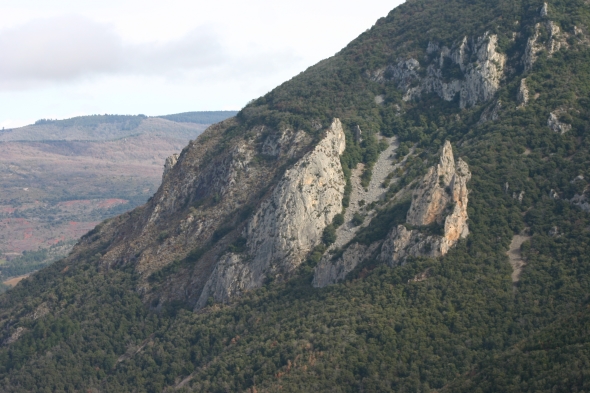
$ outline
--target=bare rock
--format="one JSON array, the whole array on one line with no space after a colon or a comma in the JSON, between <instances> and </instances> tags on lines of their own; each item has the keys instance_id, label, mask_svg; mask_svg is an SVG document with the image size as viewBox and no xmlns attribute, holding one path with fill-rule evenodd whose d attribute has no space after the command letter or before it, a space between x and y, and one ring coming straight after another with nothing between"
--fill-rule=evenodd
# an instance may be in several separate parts
<instances>
[{"instance_id":1,"label":"bare rock","mask_svg":"<svg viewBox=\"0 0 590 393\"><path fill-rule=\"evenodd\" d=\"M4 339L3 345L9 345L17 341L23 335L28 331L28 329L23 327L18 327L12 335L5 340Z\"/></svg>"},{"instance_id":2,"label":"bare rock","mask_svg":"<svg viewBox=\"0 0 590 393\"><path fill-rule=\"evenodd\" d=\"M559 111L553 111L555 112L551 112L547 121L547 126L553 130L554 132L562 134L562 135L571 130L572 126L569 124L564 123L560 121L558 117Z\"/></svg>"},{"instance_id":3,"label":"bare rock","mask_svg":"<svg viewBox=\"0 0 590 393\"><path fill-rule=\"evenodd\" d=\"M567 35L561 32L560 28L552 21L546 21L542 24L538 22L535 26L535 31L531 37L527 41L527 45L522 60L525 72L530 72L541 51L547 50L549 58L550 57L562 48L567 48ZM546 42L539 42L541 28L545 28L548 34L549 38Z\"/></svg>"},{"instance_id":4,"label":"bare rock","mask_svg":"<svg viewBox=\"0 0 590 393\"><path fill-rule=\"evenodd\" d=\"M199 299L196 308L199 309L206 305L210 297L219 302L227 302L233 298L239 296L247 290L255 288L260 285L254 278L254 276L261 276L262 271L252 272L251 267L257 268L261 266L251 266L243 261L242 256L230 253L221 257L217 263L211 277L207 282Z\"/></svg>"},{"instance_id":5,"label":"bare rock","mask_svg":"<svg viewBox=\"0 0 590 393\"><path fill-rule=\"evenodd\" d=\"M515 199L519 201L519 203L522 203L525 193L525 191L521 191L519 192L514 192L512 196L513 196L513 199Z\"/></svg>"},{"instance_id":6,"label":"bare rock","mask_svg":"<svg viewBox=\"0 0 590 393\"><path fill-rule=\"evenodd\" d=\"M444 46L440 48L437 43L429 42L426 52L431 55L438 53L437 60L428 66L425 71L426 76L420 76L420 63L414 58L398 61L397 65L392 65L374 72L371 77L375 81L383 83L389 81L396 83L397 88L404 92L403 98L406 102L428 93L434 93L446 101L452 101L459 94L461 108L470 107L482 102L486 102L492 98L500 87L500 83L503 77L506 57L497 51L498 36L487 33L482 36L469 40L466 36L451 48ZM446 80L443 76L443 69L445 65L445 59L448 59L461 70L462 78Z\"/></svg>"},{"instance_id":7,"label":"bare rock","mask_svg":"<svg viewBox=\"0 0 590 393\"><path fill-rule=\"evenodd\" d=\"M502 103L499 99L496 102L489 105L482 113L478 122L478 124L482 124L489 121L495 121L499 119L499 115L500 111L502 108Z\"/></svg>"},{"instance_id":8,"label":"bare rock","mask_svg":"<svg viewBox=\"0 0 590 393\"><path fill-rule=\"evenodd\" d=\"M328 252L321 260L315 270L312 285L315 287L324 287L328 285L334 284L344 279L352 270L366 259L378 247L378 243L369 247L358 243L354 243L345 250L341 257L336 260L338 261L332 261L332 257Z\"/></svg>"},{"instance_id":9,"label":"bare rock","mask_svg":"<svg viewBox=\"0 0 590 393\"><path fill-rule=\"evenodd\" d=\"M463 108L472 106L480 102L486 102L492 98L499 89L506 61L506 56L496 51L498 42L498 35L488 35L487 33L482 37L480 37L473 41L472 46L472 52L476 55L477 61L469 64L465 72L465 82L462 84L460 106Z\"/></svg>"},{"instance_id":10,"label":"bare rock","mask_svg":"<svg viewBox=\"0 0 590 393\"><path fill-rule=\"evenodd\" d=\"M176 164L178 160L178 154L174 154L168 157L167 157L165 161L163 175L163 179L165 178L167 174L171 171Z\"/></svg>"},{"instance_id":11,"label":"bare rock","mask_svg":"<svg viewBox=\"0 0 590 393\"><path fill-rule=\"evenodd\" d=\"M229 254L222 258L209 278L197 303L197 308L204 306L210 296L216 301L226 301L237 293L261 286L266 278L283 279L295 270L303 261L307 255L320 241L324 229L342 209L342 199L346 183L339 158L345 148L345 137L340 120L335 119L322 140L290 169L286 171L282 179L277 185L269 199L264 202L248 223L244 233L247 251L244 255Z\"/></svg>"},{"instance_id":12,"label":"bare rock","mask_svg":"<svg viewBox=\"0 0 590 393\"><path fill-rule=\"evenodd\" d=\"M370 258L376 258L392 267L401 265L410 257L430 257L434 258L442 256L461 239L469 235L467 210L468 196L467 183L471 177L468 166L462 159L455 161L450 143L447 141L443 147L438 164L430 169L413 193L411 205L406 217L407 224L394 227L383 242L375 242L368 247L355 243L349 246L335 262L329 255L323 257L315 271L313 286L320 287L333 284L342 279L360 263ZM444 228L442 235L433 234L431 230L436 225Z\"/></svg>"},{"instance_id":13,"label":"bare rock","mask_svg":"<svg viewBox=\"0 0 590 393\"><path fill-rule=\"evenodd\" d=\"M429 169L418 188L416 188L412 197L412 202L405 221L414 229L409 229L403 225L399 225L392 230L383 244L381 252L381 260L393 266L403 263L408 256L418 256L437 257L445 255L451 247L455 245L459 239L467 237L469 233L467 208L468 200L467 182L472 178L468 166L460 157L455 163L450 143L447 141L444 145L438 165ZM444 225L444 231L442 236L425 234L421 228L436 225Z\"/></svg>"},{"instance_id":14,"label":"bare rock","mask_svg":"<svg viewBox=\"0 0 590 393\"><path fill-rule=\"evenodd\" d=\"M547 17L548 15L548 3L545 2L542 7L540 13L541 16L543 17Z\"/></svg>"},{"instance_id":15,"label":"bare rock","mask_svg":"<svg viewBox=\"0 0 590 393\"><path fill-rule=\"evenodd\" d=\"M542 45L538 43L538 39L540 35L540 24L538 23L535 27L535 31L532 36L528 38L527 43L523 57L523 63L525 72L531 72L532 68L538 57L538 53L543 49Z\"/></svg>"},{"instance_id":16,"label":"bare rock","mask_svg":"<svg viewBox=\"0 0 590 393\"><path fill-rule=\"evenodd\" d=\"M525 107L527 104L529 100L529 91L526 84L526 78L523 78L520 83L519 88L517 93L517 97L518 107Z\"/></svg>"},{"instance_id":17,"label":"bare rock","mask_svg":"<svg viewBox=\"0 0 590 393\"><path fill-rule=\"evenodd\" d=\"M353 129L354 136L356 141L360 143L362 140L362 131L359 125L356 125Z\"/></svg>"},{"instance_id":18,"label":"bare rock","mask_svg":"<svg viewBox=\"0 0 590 393\"><path fill-rule=\"evenodd\" d=\"M305 131L294 131L291 129L286 129L281 132L272 134L265 138L262 147L262 154L269 156L276 157L283 155L289 157L293 156L295 149L294 149L305 137Z\"/></svg>"},{"instance_id":19,"label":"bare rock","mask_svg":"<svg viewBox=\"0 0 590 393\"><path fill-rule=\"evenodd\" d=\"M441 214L450 201L451 197L445 188L449 187L455 171L455 167L451 144L447 141L444 145L438 165L430 168L420 184L413 194L413 200L406 219L408 224L418 226L424 226L433 224L438 220L440 225Z\"/></svg>"},{"instance_id":20,"label":"bare rock","mask_svg":"<svg viewBox=\"0 0 590 393\"><path fill-rule=\"evenodd\" d=\"M580 194L576 194L570 199L570 203L578 207L582 210L588 212L590 212L590 205L589 200L585 192L581 195Z\"/></svg>"},{"instance_id":21,"label":"bare rock","mask_svg":"<svg viewBox=\"0 0 590 393\"><path fill-rule=\"evenodd\" d=\"M392 267L403 265L408 257L428 257L435 258L445 255L452 244L443 237L423 234L420 230L409 230L403 225L399 225L391 231L383 244L381 249L380 260Z\"/></svg>"}]
</instances>

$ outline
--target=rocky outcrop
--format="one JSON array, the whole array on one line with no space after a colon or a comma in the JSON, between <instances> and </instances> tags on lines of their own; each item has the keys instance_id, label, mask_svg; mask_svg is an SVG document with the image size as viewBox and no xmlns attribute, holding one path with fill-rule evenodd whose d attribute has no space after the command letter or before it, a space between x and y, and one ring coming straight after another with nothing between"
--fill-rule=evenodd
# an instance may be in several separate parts
<instances>
[{"instance_id":1,"label":"rocky outcrop","mask_svg":"<svg viewBox=\"0 0 590 393\"><path fill-rule=\"evenodd\" d=\"M369 206L380 200L384 200L387 189L382 186L388 175L392 174L392 170L403 166L404 160L395 165L393 158L398 145L397 141L393 138L389 139L383 137L382 142L387 142L389 146L380 155L373 167L372 174L368 187L363 187L360 180L365 166L361 164L351 171L350 181L352 188L350 196L349 205L344 213L344 223L336 229L337 238L321 259L315 269L313 285L317 287L321 287L341 281L359 264L374 253L380 243L371 244L370 247L356 243L349 245L360 229L366 227L377 212ZM353 218L361 212L364 217L362 224L354 223ZM343 254L337 251L345 246ZM343 255L336 257L333 252Z\"/></svg>"},{"instance_id":2,"label":"rocky outcrop","mask_svg":"<svg viewBox=\"0 0 590 393\"><path fill-rule=\"evenodd\" d=\"M444 145L438 165L430 169L414 192L411 205L406 218L407 226L399 225L390 232L382 247L381 260L393 266L402 263L409 256L421 256L436 257L445 255L452 246L456 244L459 239L464 238L469 234L467 209L468 199L467 182L472 178L467 164L460 158L455 162L450 144L448 140ZM443 227L442 235L435 234L435 227Z\"/></svg>"},{"instance_id":3,"label":"rocky outcrop","mask_svg":"<svg viewBox=\"0 0 590 393\"><path fill-rule=\"evenodd\" d=\"M451 144L447 141L443 148L438 165L430 169L412 195L412 202L406 217L406 224L394 227L383 242L375 242L369 246L357 243L350 244L339 257L335 258L329 254L325 255L315 269L313 283L314 287L322 287L333 284L343 279L362 262L371 259L376 259L391 266L403 264L408 257L441 257L462 238L467 237L469 233L467 208L468 200L467 183L471 177L468 166L462 159L454 160ZM437 227L442 234L437 233Z\"/></svg>"},{"instance_id":4,"label":"rocky outcrop","mask_svg":"<svg viewBox=\"0 0 590 393\"><path fill-rule=\"evenodd\" d=\"M419 61L412 58L400 61L396 64L377 71L372 75L372 79L379 82L393 81L404 94L403 99L407 101L418 97L426 93L434 93L446 101L452 101L459 94L461 108L470 107L476 104L489 101L499 89L501 80L503 76L506 57L497 51L498 36L487 33L480 37L471 39L465 37L451 48L444 46L440 49L437 43L428 43L427 52L434 60L426 68L424 77L420 76L421 67ZM457 72L453 73L455 67Z\"/></svg>"},{"instance_id":5,"label":"rocky outcrop","mask_svg":"<svg viewBox=\"0 0 590 393\"><path fill-rule=\"evenodd\" d=\"M368 246L358 243L354 243L347 248L341 256L334 261L329 253L324 256L316 268L314 273L314 277L312 283L313 287L324 287L335 283L344 279L348 273L349 273L367 258L367 256L372 254L379 244L372 245L370 251Z\"/></svg>"},{"instance_id":6,"label":"rocky outcrop","mask_svg":"<svg viewBox=\"0 0 590 393\"><path fill-rule=\"evenodd\" d=\"M174 154L168 157L167 157L165 161L163 174L163 178L165 178L168 173L169 173L176 164L178 160L178 154Z\"/></svg>"},{"instance_id":7,"label":"rocky outcrop","mask_svg":"<svg viewBox=\"0 0 590 393\"><path fill-rule=\"evenodd\" d=\"M581 189L581 193L576 193L569 201L570 203L586 212L590 212L590 186L585 179L583 175L579 175L569 183L576 185L576 188Z\"/></svg>"},{"instance_id":8,"label":"rocky outcrop","mask_svg":"<svg viewBox=\"0 0 590 393\"><path fill-rule=\"evenodd\" d=\"M558 116L562 111L553 111L555 112L551 112L547 121L547 126L553 130L554 132L562 134L562 135L571 130L572 126L569 124L564 123L560 121Z\"/></svg>"},{"instance_id":9,"label":"rocky outcrop","mask_svg":"<svg viewBox=\"0 0 590 393\"><path fill-rule=\"evenodd\" d=\"M497 35L486 35L478 38L472 42L471 51L476 57L476 61L469 63L466 67L465 76L465 80L462 84L460 105L462 108L472 106L480 102L486 102L492 98L500 87L500 83L503 73L506 60L505 55L497 52L498 39Z\"/></svg>"},{"instance_id":10,"label":"rocky outcrop","mask_svg":"<svg viewBox=\"0 0 590 393\"><path fill-rule=\"evenodd\" d=\"M260 281L255 279L261 277L264 273L263 266L246 264L244 259L241 255L230 253L220 257L210 278L206 283L202 293L197 303L197 309L204 307L210 298L217 302L227 302L232 298L240 295L247 290L260 286ZM257 271L252 271L253 267Z\"/></svg>"},{"instance_id":11,"label":"rocky outcrop","mask_svg":"<svg viewBox=\"0 0 590 393\"><path fill-rule=\"evenodd\" d=\"M502 108L502 103L499 99L495 103L493 102L484 109L481 114L479 119L478 124L482 124L489 121L495 121L499 119L500 112Z\"/></svg>"},{"instance_id":12,"label":"rocky outcrop","mask_svg":"<svg viewBox=\"0 0 590 393\"><path fill-rule=\"evenodd\" d=\"M535 31L531 37L529 37L522 60L525 72L530 72L541 51L546 50L549 57L562 48L568 46L567 41L567 35L561 32L560 28L552 21L547 20L546 22L535 24ZM550 38L545 42L540 42L541 32L541 28L544 28Z\"/></svg>"},{"instance_id":13,"label":"rocky outcrop","mask_svg":"<svg viewBox=\"0 0 590 393\"><path fill-rule=\"evenodd\" d=\"M590 212L590 201L585 191L583 194L576 194L570 199L570 203L578 207L582 210L588 212Z\"/></svg>"},{"instance_id":14,"label":"rocky outcrop","mask_svg":"<svg viewBox=\"0 0 590 393\"><path fill-rule=\"evenodd\" d=\"M548 3L545 2L542 7L540 13L541 17L547 17L548 15Z\"/></svg>"},{"instance_id":15,"label":"rocky outcrop","mask_svg":"<svg viewBox=\"0 0 590 393\"><path fill-rule=\"evenodd\" d=\"M429 257L434 258L442 256L446 254L450 247L450 243L440 236L431 235L427 235L417 230L409 230L403 225L399 225L391 231L387 238L383 243L381 250L380 260L392 267L400 265L409 257Z\"/></svg>"},{"instance_id":16,"label":"rocky outcrop","mask_svg":"<svg viewBox=\"0 0 590 393\"><path fill-rule=\"evenodd\" d=\"M526 84L526 78L523 78L520 83L519 88L517 93L517 97L518 107L525 107L527 104L529 100L529 91Z\"/></svg>"},{"instance_id":17,"label":"rocky outcrop","mask_svg":"<svg viewBox=\"0 0 590 393\"><path fill-rule=\"evenodd\" d=\"M539 53L544 47L537 42L540 34L540 24L535 25L535 31L532 36L528 38L527 43L524 54L522 60L524 67L524 71L528 73L532 70L533 66L537 59Z\"/></svg>"},{"instance_id":18,"label":"rocky outcrop","mask_svg":"<svg viewBox=\"0 0 590 393\"><path fill-rule=\"evenodd\" d=\"M243 291L261 286L266 278L279 279L285 278L301 264L307 255L320 241L324 229L342 209L342 199L346 183L340 162L340 156L345 150L345 137L340 121L335 119L321 142L291 168L286 171L282 179L276 186L269 199L264 202L247 224L242 235L246 238L246 251L242 254L228 254L220 260L207 282L196 306L203 307L211 296L216 301L225 301Z\"/></svg>"},{"instance_id":19,"label":"rocky outcrop","mask_svg":"<svg viewBox=\"0 0 590 393\"><path fill-rule=\"evenodd\" d=\"M22 327L19 326L12 334L11 336L4 340L3 345L9 345L19 340L20 337L26 333L29 329Z\"/></svg>"},{"instance_id":20,"label":"rocky outcrop","mask_svg":"<svg viewBox=\"0 0 590 393\"><path fill-rule=\"evenodd\" d=\"M306 135L304 131L294 131L291 129L286 129L278 133L271 134L265 138L262 147L262 154L271 157L277 157L282 155L288 157L293 157L295 151L295 147L299 145L304 140Z\"/></svg>"},{"instance_id":21,"label":"rocky outcrop","mask_svg":"<svg viewBox=\"0 0 590 393\"><path fill-rule=\"evenodd\" d=\"M414 191L412 204L407 214L407 223L414 226L426 226L437 222L442 225L444 218L443 213L451 201L455 202L465 210L467 203L467 195L466 182L470 180L470 175L467 164L461 158L455 164L451 144L447 141L444 146L441 154L439 164L435 167L431 167L423 179L419 187Z\"/></svg>"}]
</instances>

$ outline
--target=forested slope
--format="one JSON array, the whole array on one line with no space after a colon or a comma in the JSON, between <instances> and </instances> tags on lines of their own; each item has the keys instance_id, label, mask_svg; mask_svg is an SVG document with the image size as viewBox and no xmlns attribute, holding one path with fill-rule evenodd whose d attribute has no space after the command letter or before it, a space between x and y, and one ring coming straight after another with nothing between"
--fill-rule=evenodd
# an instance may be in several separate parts
<instances>
[{"instance_id":1,"label":"forested slope","mask_svg":"<svg viewBox=\"0 0 590 393\"><path fill-rule=\"evenodd\" d=\"M327 59L245 107L233 120L213 126L184 151L157 194L144 206L104 223L84 237L69 257L39 272L0 298L0 320L3 345L0 350L0 377L5 391L227 391L394 391L398 392L443 391L521 392L588 391L588 303L590 299L590 220L587 199L590 157L590 9L585 1L466 1L409 0L332 58ZM384 185L385 198L358 211L363 226L354 240L365 245L380 243L405 216L410 200L398 197L419 188L422 176L435 164L445 140L469 166L469 234L441 258L411 257L395 268L369 257L351 271L344 281L322 288L312 287L313 272L341 223L335 218L306 259L288 276L270 276L261 287L220 302L211 296L203 309L197 305L198 294L219 256L247 254L247 228L276 185L320 143L334 117L341 120L347 144L339 160L347 183L342 204L347 209L352 173L362 163L362 181L369 182L386 137L396 136L398 168ZM238 187L253 191L242 195L221 181L225 162L244 164L235 173L254 173ZM527 237L521 248L523 271L513 279L507 251L515 234ZM275 155L266 133L280 142L285 135L301 135L287 155ZM188 181L208 172L212 191ZM204 228L193 237L187 229L193 220Z\"/></svg>"}]
</instances>

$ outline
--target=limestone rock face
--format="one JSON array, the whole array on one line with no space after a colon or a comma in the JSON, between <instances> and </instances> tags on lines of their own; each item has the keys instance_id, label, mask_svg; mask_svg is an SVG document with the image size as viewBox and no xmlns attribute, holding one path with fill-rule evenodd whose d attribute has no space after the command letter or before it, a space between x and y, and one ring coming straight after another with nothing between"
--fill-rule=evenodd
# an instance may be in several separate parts
<instances>
[{"instance_id":1,"label":"limestone rock face","mask_svg":"<svg viewBox=\"0 0 590 393\"><path fill-rule=\"evenodd\" d=\"M298 145L305 137L305 131L299 131L296 132L291 129L287 129L277 134L273 134L264 139L262 149L262 153L267 156L276 157L283 155L291 158L294 154L294 147Z\"/></svg>"},{"instance_id":2,"label":"limestone rock face","mask_svg":"<svg viewBox=\"0 0 590 393\"><path fill-rule=\"evenodd\" d=\"M165 178L168 173L169 173L176 164L178 160L178 154L174 154L168 157L167 157L165 161L163 174L163 178Z\"/></svg>"},{"instance_id":3,"label":"limestone rock face","mask_svg":"<svg viewBox=\"0 0 590 393\"><path fill-rule=\"evenodd\" d=\"M500 112L502 108L502 104L501 100L497 100L496 102L489 105L482 113L478 122L478 124L482 124L489 121L495 121L499 119Z\"/></svg>"},{"instance_id":4,"label":"limestone rock face","mask_svg":"<svg viewBox=\"0 0 590 393\"><path fill-rule=\"evenodd\" d=\"M333 284L345 278L347 274L364 261L374 258L393 267L403 264L408 257L442 257L456 244L459 239L467 237L469 233L467 208L468 200L467 184L471 177L468 165L460 158L455 162L450 143L446 142L442 150L438 164L430 169L413 193L411 205L406 217L406 225L398 225L392 229L384 241L375 242L368 246L357 243L350 244L336 260L328 253L321 260L315 270L313 282L314 287L322 287ZM432 233L435 226L442 228L442 235Z\"/></svg>"},{"instance_id":5,"label":"limestone rock face","mask_svg":"<svg viewBox=\"0 0 590 393\"><path fill-rule=\"evenodd\" d=\"M269 199L264 202L249 221L242 235L247 239L245 255L231 255L223 257L209 278L196 306L202 307L210 296L217 301L225 301L237 292L261 286L267 277L283 279L299 266L307 255L320 241L324 229L342 209L342 199L344 192L345 180L340 161L340 156L345 150L345 137L340 120L335 119L323 139L315 148L301 159L290 169L286 171L282 179L276 186Z\"/></svg>"},{"instance_id":6,"label":"limestone rock face","mask_svg":"<svg viewBox=\"0 0 590 393\"><path fill-rule=\"evenodd\" d=\"M506 60L505 55L497 52L498 35L490 35L486 34L472 42L471 49L472 53L476 55L477 61L471 63L466 67L464 84L462 84L460 106L463 108L472 106L480 102L486 102L492 98L499 88Z\"/></svg>"},{"instance_id":7,"label":"limestone rock face","mask_svg":"<svg viewBox=\"0 0 590 393\"><path fill-rule=\"evenodd\" d=\"M553 111L555 112L551 112L547 121L547 126L557 133L564 134L570 130L571 130L572 126L569 124L564 123L559 120L558 116L560 113L560 111Z\"/></svg>"},{"instance_id":8,"label":"limestone rock face","mask_svg":"<svg viewBox=\"0 0 590 393\"><path fill-rule=\"evenodd\" d=\"M530 72L536 60L537 60L538 54L543 47L537 42L540 34L540 24L535 25L535 32L532 36L528 38L526 47L525 52L523 56L523 60L524 68L525 72Z\"/></svg>"},{"instance_id":9,"label":"limestone rock face","mask_svg":"<svg viewBox=\"0 0 590 393\"><path fill-rule=\"evenodd\" d=\"M552 21L547 20L543 23L537 23L535 26L535 31L531 37L527 41L527 45L522 60L524 66L525 72L531 71L538 57L539 53L543 50L547 50L548 56L550 57L562 48L568 46L567 41L567 35L561 32L560 28ZM544 28L548 34L549 38L545 43L539 42L542 27Z\"/></svg>"},{"instance_id":10,"label":"limestone rock face","mask_svg":"<svg viewBox=\"0 0 590 393\"><path fill-rule=\"evenodd\" d=\"M425 235L418 230L408 230L404 225L400 225L392 230L384 242L381 249L380 260L392 267L401 265L405 262L406 258L410 256L417 257L421 256L434 258L442 256L446 254L453 243L444 237L429 235Z\"/></svg>"},{"instance_id":11,"label":"limestone rock face","mask_svg":"<svg viewBox=\"0 0 590 393\"><path fill-rule=\"evenodd\" d=\"M363 261L369 252L367 252L368 246L357 243L352 244L354 245L349 246L338 260L334 264L331 256L329 253L324 256L316 268L312 284L315 287L324 287L335 283L344 279L349 272L350 272Z\"/></svg>"},{"instance_id":12,"label":"limestone rock face","mask_svg":"<svg viewBox=\"0 0 590 393\"><path fill-rule=\"evenodd\" d=\"M399 61L396 65L390 65L384 69L378 70L371 76L373 80L384 83L390 80L396 83L397 87L404 92L403 99L407 101L428 93L434 93L446 101L452 101L459 93L461 108L470 107L479 103L486 102L492 98L500 87L500 83L503 76L506 59L505 55L497 52L498 36L487 33L480 37L469 39L465 37L451 48L444 46L440 49L438 44L430 42L427 48L427 53L431 55L437 55L437 61L427 66L425 78L420 76L420 63L414 58ZM462 78L448 78L444 75L446 68L455 66L459 68Z\"/></svg>"},{"instance_id":13,"label":"limestone rock face","mask_svg":"<svg viewBox=\"0 0 590 393\"><path fill-rule=\"evenodd\" d=\"M456 244L459 239L464 238L469 234L467 209L468 199L467 182L472 178L468 166L460 157L455 163L450 143L447 141L444 145L438 165L430 169L414 192L412 202L405 221L412 227L419 227L415 229L409 229L402 225L392 230L382 247L381 259L391 265L395 265L403 262L407 256L423 256L436 257L445 255L452 246ZM421 228L435 225L444 226L442 236L424 234Z\"/></svg>"},{"instance_id":14,"label":"limestone rock face","mask_svg":"<svg viewBox=\"0 0 590 393\"><path fill-rule=\"evenodd\" d=\"M547 17L548 15L548 3L545 2L542 7L540 13L541 16L543 17Z\"/></svg>"},{"instance_id":15,"label":"limestone rock face","mask_svg":"<svg viewBox=\"0 0 590 393\"><path fill-rule=\"evenodd\" d=\"M215 267L210 279L206 283L202 293L197 303L197 308L201 308L205 306L210 297L219 302L226 302L248 290L257 287L257 283L253 276L260 275L261 271L255 273L251 270L251 266L245 263L240 255L229 253L220 258Z\"/></svg>"},{"instance_id":16,"label":"limestone rock face","mask_svg":"<svg viewBox=\"0 0 590 393\"><path fill-rule=\"evenodd\" d=\"M431 167L418 188L414 191L412 204L407 214L407 223L411 225L420 226L430 225L436 222L441 223L442 215L443 211L451 200L451 196L446 188L450 186L455 176L455 165L451 144L447 141L443 147L439 162L436 167Z\"/></svg>"},{"instance_id":17,"label":"limestone rock face","mask_svg":"<svg viewBox=\"0 0 590 393\"><path fill-rule=\"evenodd\" d=\"M529 91L526 84L526 78L522 78L517 94L517 102L519 103L519 107L525 107L527 104L529 100Z\"/></svg>"}]
</instances>

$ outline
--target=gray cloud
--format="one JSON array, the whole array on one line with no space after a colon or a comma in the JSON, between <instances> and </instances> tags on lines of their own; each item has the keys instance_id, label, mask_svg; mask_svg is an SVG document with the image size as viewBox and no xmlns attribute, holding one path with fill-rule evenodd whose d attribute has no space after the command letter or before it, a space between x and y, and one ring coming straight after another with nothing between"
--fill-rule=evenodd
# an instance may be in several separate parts
<instances>
[{"instance_id":1,"label":"gray cloud","mask_svg":"<svg viewBox=\"0 0 590 393\"><path fill-rule=\"evenodd\" d=\"M0 86L7 87L17 87L37 81L48 80L61 80L75 78L90 73L115 71L120 66L123 54L121 39L109 28L82 17L74 16L62 17L33 21L15 28L0 31L0 51L2 58L0 65Z\"/></svg>"},{"instance_id":2,"label":"gray cloud","mask_svg":"<svg viewBox=\"0 0 590 393\"><path fill-rule=\"evenodd\" d=\"M270 54L258 53L236 56L224 47L219 36L206 27L199 27L178 40L160 43L126 44L109 25L101 24L82 16L70 15L53 18L32 21L17 27L0 31L0 90L24 89L37 87L42 83L61 82L95 75L116 74L138 75L153 74L173 77L178 73L207 71L218 75L223 72L229 78L247 74L254 76L278 70L286 64L299 59L287 52Z\"/></svg>"}]
</instances>

